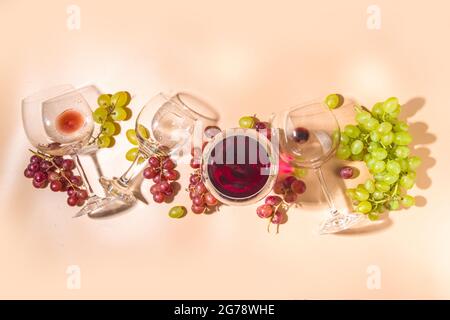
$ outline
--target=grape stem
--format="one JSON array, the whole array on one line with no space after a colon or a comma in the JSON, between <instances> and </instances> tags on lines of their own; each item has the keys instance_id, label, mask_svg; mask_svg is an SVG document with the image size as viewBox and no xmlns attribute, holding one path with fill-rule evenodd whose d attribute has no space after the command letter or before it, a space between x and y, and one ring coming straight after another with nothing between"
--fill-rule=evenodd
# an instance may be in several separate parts
<instances>
[{"instance_id":1,"label":"grape stem","mask_svg":"<svg viewBox=\"0 0 450 320\"><path fill-rule=\"evenodd\" d=\"M112 104L106 108L107 112L107 115L100 125L101 130L100 131L88 144L88 145L92 145L97 142L99 138L102 134L104 130L103 126L107 120L109 116L113 113L115 106Z\"/></svg>"}]
</instances>

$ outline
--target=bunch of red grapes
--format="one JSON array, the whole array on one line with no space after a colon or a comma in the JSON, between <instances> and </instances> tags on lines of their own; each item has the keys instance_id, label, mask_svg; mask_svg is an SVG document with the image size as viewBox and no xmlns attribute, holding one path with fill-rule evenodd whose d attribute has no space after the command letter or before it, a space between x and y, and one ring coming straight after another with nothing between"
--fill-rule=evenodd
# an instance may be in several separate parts
<instances>
[{"instance_id":1,"label":"bunch of red grapes","mask_svg":"<svg viewBox=\"0 0 450 320\"><path fill-rule=\"evenodd\" d=\"M288 176L283 180L277 181L274 187L274 192L279 195L273 195L266 197L264 204L258 207L256 211L258 216L261 218L270 218L270 222L274 224L278 225L282 223L284 219L284 215L291 204L297 200L298 196L306 191L306 187L305 183L301 180L293 176Z\"/></svg>"},{"instance_id":2,"label":"bunch of red grapes","mask_svg":"<svg viewBox=\"0 0 450 320\"><path fill-rule=\"evenodd\" d=\"M201 163L201 158L202 150L198 147L193 147L191 151L192 158L190 164L191 168L196 169L190 176L188 189L190 198L192 200L192 204L191 209L193 213L199 214L214 211L219 202L207 189L201 178L202 174ZM205 147L207 143L203 143L203 148Z\"/></svg>"},{"instance_id":3,"label":"bunch of red grapes","mask_svg":"<svg viewBox=\"0 0 450 320\"><path fill-rule=\"evenodd\" d=\"M30 158L30 162L24 172L25 177L32 179L32 183L35 188L44 189L50 186L50 189L55 192L66 192L68 197L67 202L69 206L83 206L89 195L87 191L83 186L83 182L80 176L74 174L75 164L72 159L65 159L59 155L54 157L44 154L35 154Z\"/></svg>"},{"instance_id":4,"label":"bunch of red grapes","mask_svg":"<svg viewBox=\"0 0 450 320\"><path fill-rule=\"evenodd\" d=\"M154 183L150 188L150 192L153 196L153 200L157 203L168 202L172 201L175 194L178 186L175 181L179 179L179 174L177 170L175 170L176 164L167 156L156 155L151 157L148 159L149 166L143 170L143 174L144 178L148 179L152 179Z\"/></svg>"}]
</instances>

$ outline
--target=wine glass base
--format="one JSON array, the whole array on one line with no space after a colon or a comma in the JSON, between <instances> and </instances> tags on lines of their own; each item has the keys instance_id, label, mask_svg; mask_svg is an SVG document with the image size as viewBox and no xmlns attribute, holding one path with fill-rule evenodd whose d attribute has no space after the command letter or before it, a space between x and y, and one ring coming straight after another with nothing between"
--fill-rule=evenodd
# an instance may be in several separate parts
<instances>
[{"instance_id":1,"label":"wine glass base","mask_svg":"<svg viewBox=\"0 0 450 320\"><path fill-rule=\"evenodd\" d=\"M109 179L104 177L100 177L99 181L108 196L116 197L125 203L130 205L136 202L136 198L133 193L128 186L123 186L119 181L119 179L115 178Z\"/></svg>"},{"instance_id":2,"label":"wine glass base","mask_svg":"<svg viewBox=\"0 0 450 320\"><path fill-rule=\"evenodd\" d=\"M348 229L362 221L365 217L361 214L349 213L342 213L336 210L331 211L329 215L320 227L319 232L321 234L328 234L340 232L344 230Z\"/></svg>"},{"instance_id":3,"label":"wine glass base","mask_svg":"<svg viewBox=\"0 0 450 320\"><path fill-rule=\"evenodd\" d=\"M84 216L82 215L87 215L90 217L103 216L120 211L121 208L126 208L130 206L121 201L113 197L108 197L102 198L95 195L87 199L86 203L74 216L74 218Z\"/></svg>"}]
</instances>

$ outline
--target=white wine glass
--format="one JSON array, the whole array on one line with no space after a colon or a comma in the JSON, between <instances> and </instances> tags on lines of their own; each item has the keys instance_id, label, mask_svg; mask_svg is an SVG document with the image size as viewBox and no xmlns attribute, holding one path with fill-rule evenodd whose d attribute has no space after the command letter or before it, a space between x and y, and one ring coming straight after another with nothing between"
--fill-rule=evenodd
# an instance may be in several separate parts
<instances>
[{"instance_id":1,"label":"white wine glass","mask_svg":"<svg viewBox=\"0 0 450 320\"><path fill-rule=\"evenodd\" d=\"M328 215L321 225L319 231L322 234L339 232L349 228L358 223L364 218L362 214L348 213L337 209L332 195L325 180L321 167L327 161L334 155L339 145L340 139L340 127L332 111L322 101L314 101L307 104L294 107L283 113L280 119L282 121L281 126L283 133L280 139L281 150L280 155L283 160L294 166L312 169L316 174L329 208Z\"/></svg>"},{"instance_id":2,"label":"white wine glass","mask_svg":"<svg viewBox=\"0 0 450 320\"><path fill-rule=\"evenodd\" d=\"M167 94L161 93L152 98L140 111L135 124L135 128L138 145L138 153L134 161L122 176L111 178L101 177L100 182L104 188L106 193L119 198L123 201L130 204L135 202L136 198L130 185L139 172L147 165L147 161L142 161L149 158L153 155L166 155L176 159L182 156L186 150L190 150L191 144L193 138L203 134L203 129L210 125L216 124L219 118L218 114L204 101L188 93L181 92L171 96Z\"/></svg>"},{"instance_id":3,"label":"white wine glass","mask_svg":"<svg viewBox=\"0 0 450 320\"><path fill-rule=\"evenodd\" d=\"M88 197L84 205L78 212L75 217L87 214L91 216L116 208L120 204L112 197L101 198L95 194L88 180L78 155L88 144L94 130L94 122L92 118L92 112L83 94L93 93L98 90L93 85L77 89L70 85L62 85L41 91L22 100L22 116L24 129L31 144L41 152L53 156L71 156L88 194Z\"/></svg>"}]
</instances>

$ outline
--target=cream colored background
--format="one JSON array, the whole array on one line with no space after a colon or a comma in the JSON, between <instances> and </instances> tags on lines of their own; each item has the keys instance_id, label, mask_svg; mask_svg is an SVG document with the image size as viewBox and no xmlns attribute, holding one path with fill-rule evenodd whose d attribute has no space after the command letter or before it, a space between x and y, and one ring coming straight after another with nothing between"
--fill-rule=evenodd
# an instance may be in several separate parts
<instances>
[{"instance_id":1,"label":"cream colored background","mask_svg":"<svg viewBox=\"0 0 450 320\"><path fill-rule=\"evenodd\" d=\"M0 208L0 298L285 298L289 299L320 298L450 298L449 129L449 102L450 46L448 42L450 4L446 1L135 1L34 1L0 0L0 91L1 95L0 158L1 197ZM392 214L382 225L334 236L319 236L316 231L324 209L323 204L312 203L318 193L313 179L308 179L309 191L304 195L305 208L292 210L279 235L267 234L266 223L256 216L254 208L223 208L220 213L207 216L189 215L183 219L173 220L166 215L170 205L139 205L128 213L107 220L71 219L75 211L65 206L65 197L46 191L35 191L22 174L29 156L26 150L29 146L21 125L20 98L45 87L68 82L77 85L94 83L107 93L126 88L134 94L132 107L136 110L156 92L187 90L207 100L221 112L223 128L234 126L239 116L256 112L264 119L272 112L335 91L350 95L369 105L395 94L406 104L404 115L412 125L417 151L426 160L413 193L419 195L417 208ZM129 165L123 157L114 158L114 152L123 152L129 147L124 139L119 139L116 151L104 150L98 155L107 175L118 174ZM81 9L81 29L72 31L66 27L66 7L76 3ZM381 8L382 22L380 31L366 28L367 7L375 3ZM67 290L66 267L79 264L81 271L81 290ZM381 271L381 290L367 289L367 267L377 265ZM338 181L330 174L332 187L339 199L341 193ZM178 203L189 204L184 193L177 198ZM148 184L143 184L143 192L148 195Z\"/></svg>"}]
</instances>

